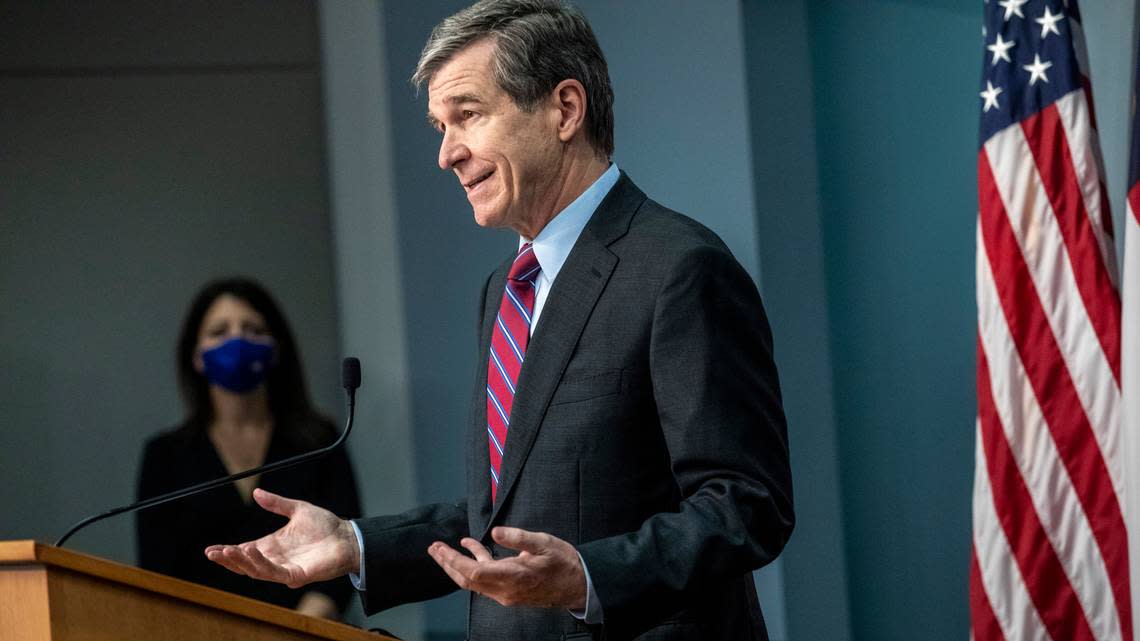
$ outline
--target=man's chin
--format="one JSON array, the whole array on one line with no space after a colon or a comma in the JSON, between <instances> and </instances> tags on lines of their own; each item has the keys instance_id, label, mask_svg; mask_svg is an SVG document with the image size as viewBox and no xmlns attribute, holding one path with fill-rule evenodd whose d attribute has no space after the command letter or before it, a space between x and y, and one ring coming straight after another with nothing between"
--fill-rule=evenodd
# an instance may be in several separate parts
<instances>
[{"instance_id":1,"label":"man's chin","mask_svg":"<svg viewBox=\"0 0 1140 641\"><path fill-rule=\"evenodd\" d=\"M477 208L473 212L473 216L476 223L478 226L486 228L499 228L504 226L503 221L503 217L493 212L480 212Z\"/></svg>"}]
</instances>

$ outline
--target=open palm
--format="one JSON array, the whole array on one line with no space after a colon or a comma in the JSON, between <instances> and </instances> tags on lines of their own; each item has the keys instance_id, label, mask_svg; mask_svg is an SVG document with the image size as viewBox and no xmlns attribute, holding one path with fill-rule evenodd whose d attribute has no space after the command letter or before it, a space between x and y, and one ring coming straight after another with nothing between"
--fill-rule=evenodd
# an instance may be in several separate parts
<instances>
[{"instance_id":1,"label":"open palm","mask_svg":"<svg viewBox=\"0 0 1140 641\"><path fill-rule=\"evenodd\" d=\"M312 582L332 579L356 570L359 565L359 552L352 526L332 513L306 502L290 499L258 489L254 491L254 499L263 509L289 518L288 523L280 529L257 540L234 545L211 545L204 551L208 558L232 571L258 579L277 582L296 588Z\"/></svg>"}]
</instances>

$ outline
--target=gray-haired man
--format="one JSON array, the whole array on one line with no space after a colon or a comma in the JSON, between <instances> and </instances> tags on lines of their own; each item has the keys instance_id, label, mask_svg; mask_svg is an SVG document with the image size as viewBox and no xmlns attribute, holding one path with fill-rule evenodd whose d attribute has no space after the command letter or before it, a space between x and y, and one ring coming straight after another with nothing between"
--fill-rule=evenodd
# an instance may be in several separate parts
<instances>
[{"instance_id":1,"label":"gray-haired man","mask_svg":"<svg viewBox=\"0 0 1140 641\"><path fill-rule=\"evenodd\" d=\"M254 496L264 508L289 517L287 526L255 542L207 548L207 557L240 573L297 586L349 573L356 575L367 612L464 589L469 591L469 639L767 639L750 572L775 558L791 533L793 518L787 443L769 327L755 286L721 241L703 226L650 200L610 160L613 148L612 92L604 58L588 24L576 11L555 1L503 0L478 3L438 24L425 47L413 80L428 87L429 119L442 135L438 165L456 174L481 226L508 227L520 234L520 250L491 274L482 293L479 327L481 362L467 427L468 497L460 503L425 506L407 513L346 522L314 506L259 491Z\"/></svg>"}]
</instances>

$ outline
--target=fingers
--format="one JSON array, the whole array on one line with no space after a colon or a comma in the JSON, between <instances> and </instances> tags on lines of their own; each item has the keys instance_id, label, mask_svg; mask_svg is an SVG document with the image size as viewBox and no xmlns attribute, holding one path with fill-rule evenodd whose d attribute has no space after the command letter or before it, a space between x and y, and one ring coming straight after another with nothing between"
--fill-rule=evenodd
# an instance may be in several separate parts
<instances>
[{"instance_id":1,"label":"fingers","mask_svg":"<svg viewBox=\"0 0 1140 641\"><path fill-rule=\"evenodd\" d=\"M253 542L237 545L213 545L206 548L205 553L208 559L235 573L262 580L266 580L289 584L291 588L295 587L292 573L282 565L276 564L266 558Z\"/></svg>"},{"instance_id":2,"label":"fingers","mask_svg":"<svg viewBox=\"0 0 1140 641\"><path fill-rule=\"evenodd\" d=\"M441 542L435 542L428 549L429 553L437 563L446 569L449 567L454 568L459 571L465 576L472 574L479 565L479 562L462 554L449 546Z\"/></svg>"},{"instance_id":3,"label":"fingers","mask_svg":"<svg viewBox=\"0 0 1140 641\"><path fill-rule=\"evenodd\" d=\"M532 532L518 528L501 526L493 528L491 534L493 539L499 544L511 549L538 554L545 553L557 539L549 534L538 532Z\"/></svg>"},{"instance_id":4,"label":"fingers","mask_svg":"<svg viewBox=\"0 0 1140 641\"><path fill-rule=\"evenodd\" d=\"M209 560L216 563L237 574L246 575L242 556L237 546L229 545L212 545L206 549L206 555Z\"/></svg>"},{"instance_id":5,"label":"fingers","mask_svg":"<svg viewBox=\"0 0 1140 641\"><path fill-rule=\"evenodd\" d=\"M577 553L569 543L545 533L531 532L515 528L501 527L494 530L492 536L499 544L524 551L520 556L497 559L477 540L470 538L461 539L460 545L475 557L471 558L441 542L435 542L428 549L428 553L458 587L486 596L505 606L528 605L538 607L585 607L585 580Z\"/></svg>"},{"instance_id":6,"label":"fingers","mask_svg":"<svg viewBox=\"0 0 1140 641\"><path fill-rule=\"evenodd\" d=\"M532 583L524 580L525 571L517 558L493 559L488 551L474 539L464 539L460 545L478 555L477 559L470 558L443 543L435 542L428 550L433 559L460 588L484 595L505 606L524 604L523 596L527 591L527 584Z\"/></svg>"},{"instance_id":7,"label":"fingers","mask_svg":"<svg viewBox=\"0 0 1140 641\"><path fill-rule=\"evenodd\" d=\"M468 537L461 540L460 543L463 547L472 553L477 562L484 562L493 560L491 553L480 543L474 539Z\"/></svg>"},{"instance_id":8,"label":"fingers","mask_svg":"<svg viewBox=\"0 0 1140 641\"><path fill-rule=\"evenodd\" d=\"M475 591L471 577L478 562L463 555L444 543L437 542L428 547L428 553L434 560L460 588Z\"/></svg>"},{"instance_id":9,"label":"fingers","mask_svg":"<svg viewBox=\"0 0 1140 641\"><path fill-rule=\"evenodd\" d=\"M304 502L287 498L264 490L260 488L255 488L253 495L254 500L264 509L276 514L287 517L291 517L296 508Z\"/></svg>"}]
</instances>

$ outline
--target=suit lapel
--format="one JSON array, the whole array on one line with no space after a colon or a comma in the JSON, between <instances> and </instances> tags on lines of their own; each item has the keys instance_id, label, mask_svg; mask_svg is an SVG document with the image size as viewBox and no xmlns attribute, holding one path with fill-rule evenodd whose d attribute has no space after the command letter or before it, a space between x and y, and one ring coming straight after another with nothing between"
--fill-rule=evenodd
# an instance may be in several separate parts
<instances>
[{"instance_id":1,"label":"suit lapel","mask_svg":"<svg viewBox=\"0 0 1140 641\"><path fill-rule=\"evenodd\" d=\"M502 506L514 487L533 445L550 401L584 328L618 261L607 246L627 231L633 214L645 199L644 194L623 174L591 218L558 273L528 347L516 390L495 504L481 534L485 536ZM494 318L505 282L505 269L491 283L499 288L490 318ZM485 317L484 353L490 341L490 331ZM486 468L490 467L485 441L482 456ZM489 499L489 480L485 480L486 494ZM485 385L486 371L481 374ZM482 417L485 424L485 402Z\"/></svg>"}]
</instances>

